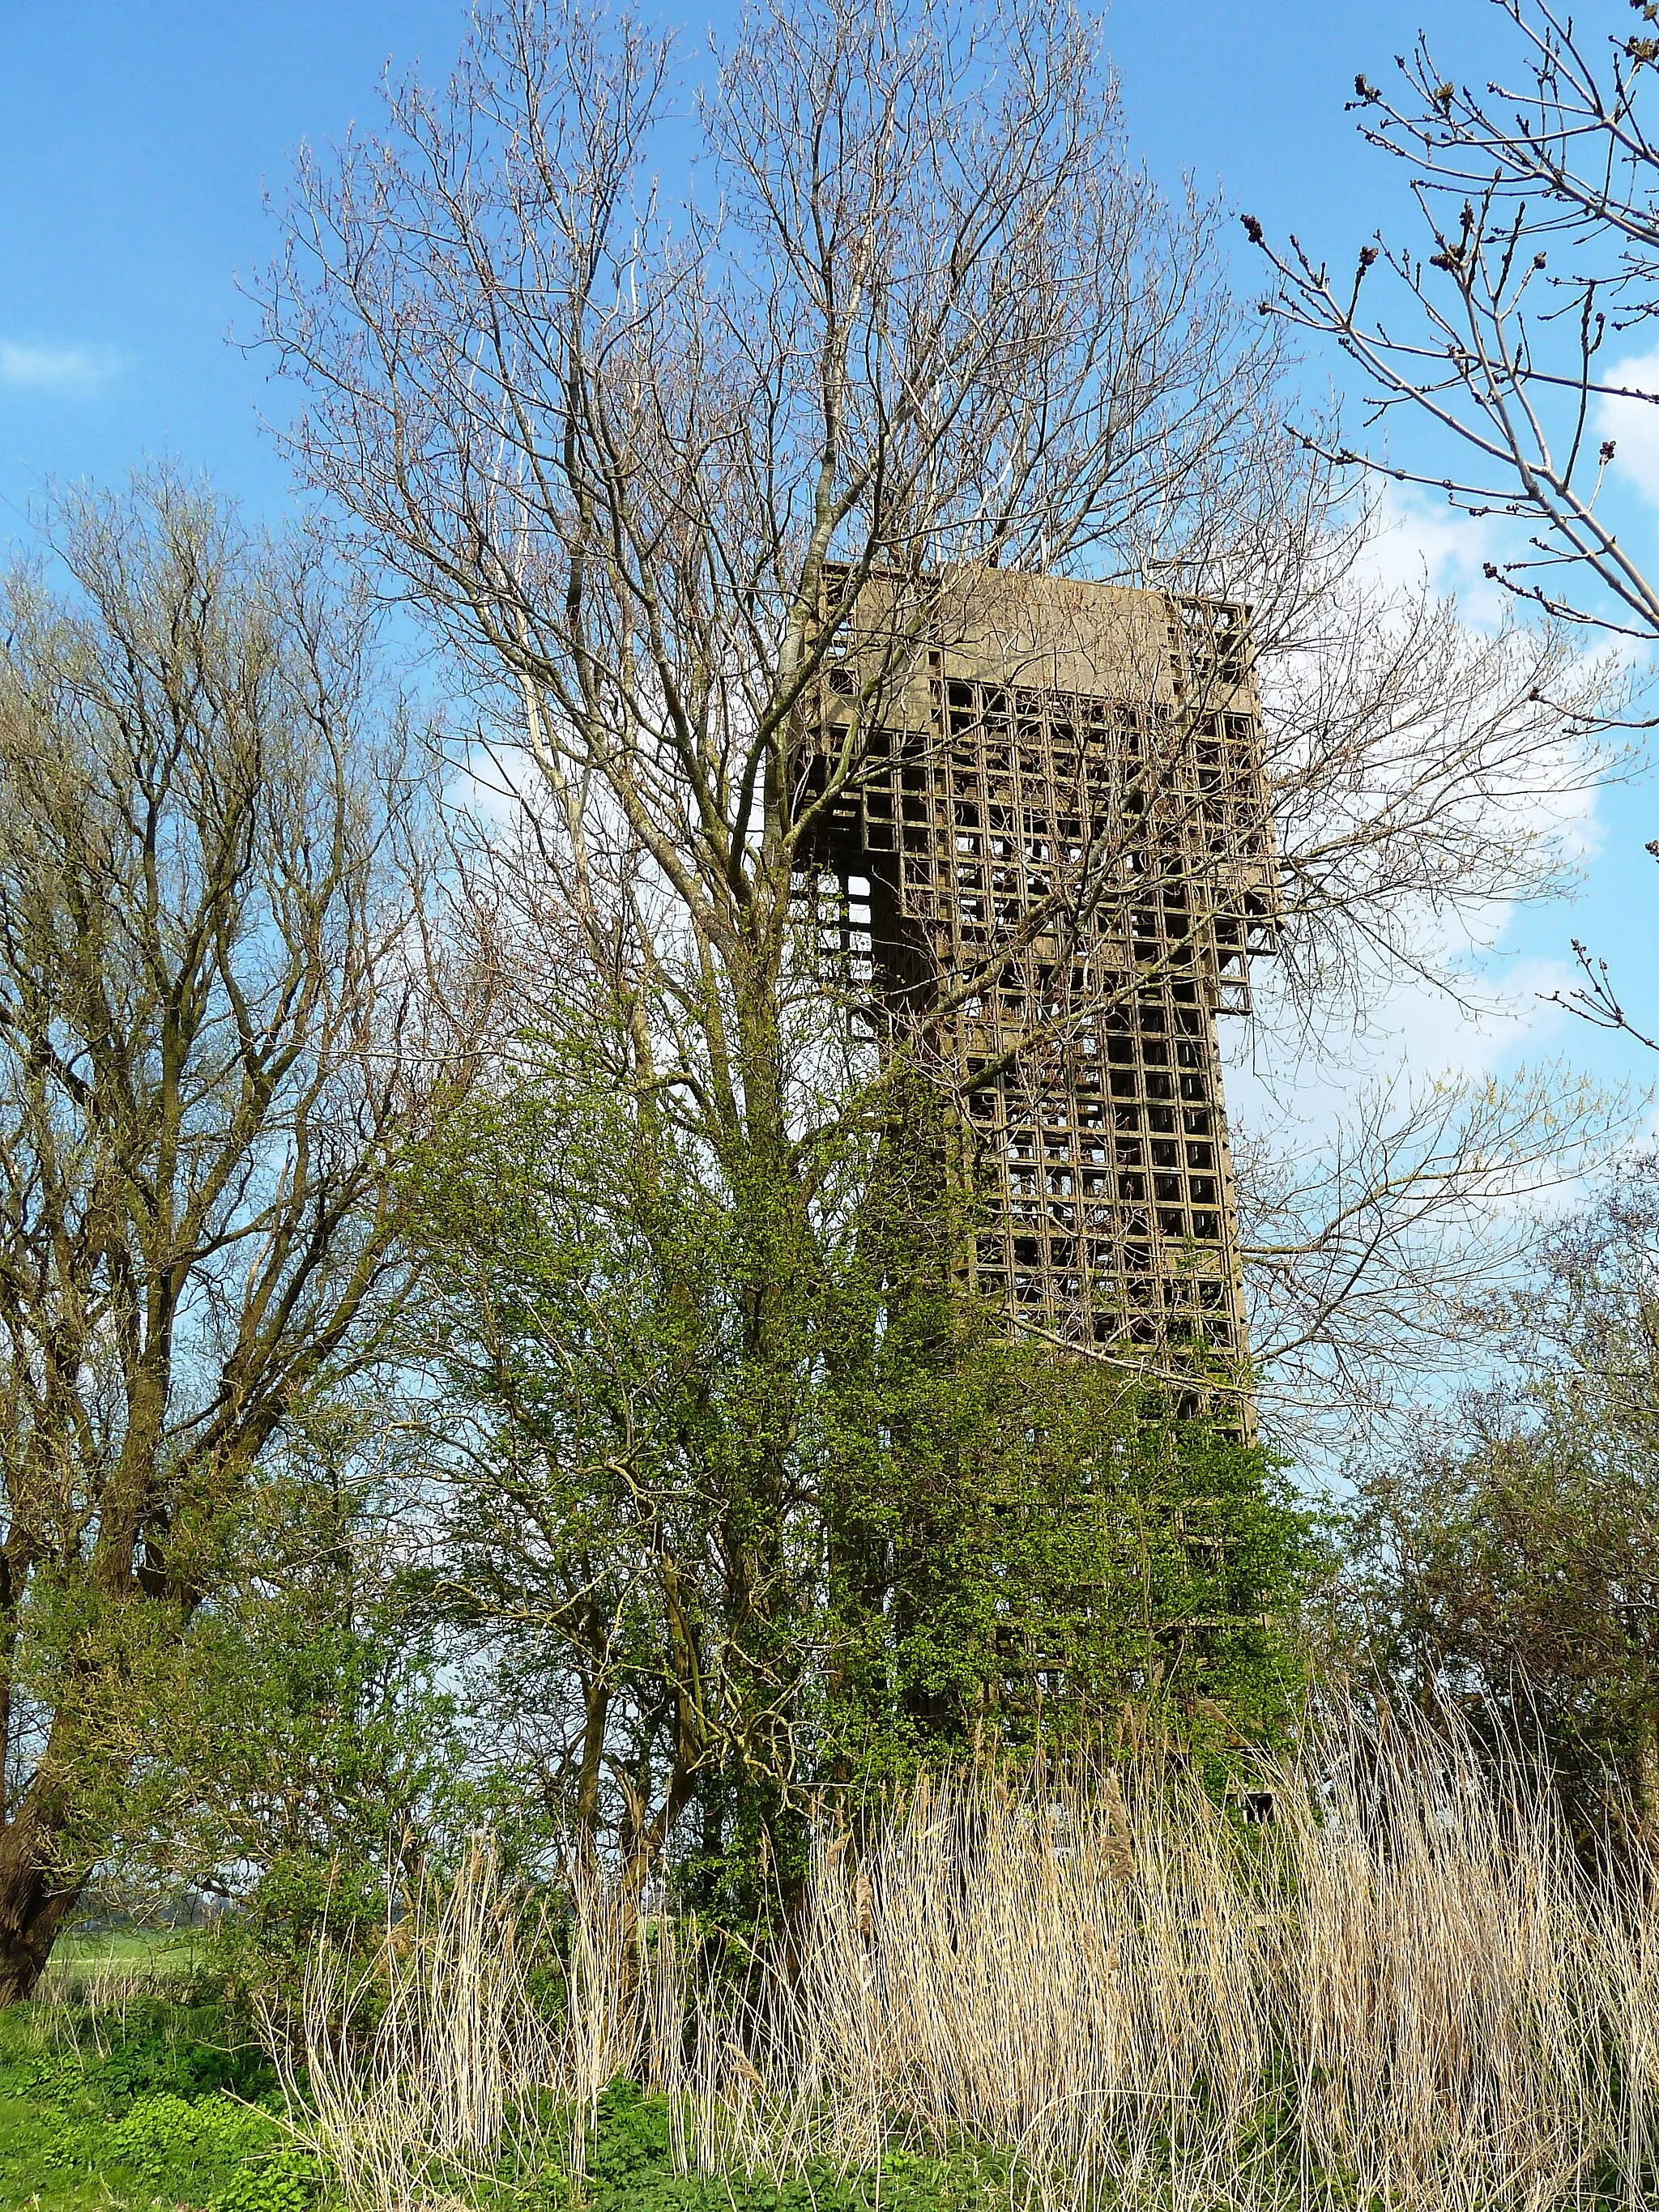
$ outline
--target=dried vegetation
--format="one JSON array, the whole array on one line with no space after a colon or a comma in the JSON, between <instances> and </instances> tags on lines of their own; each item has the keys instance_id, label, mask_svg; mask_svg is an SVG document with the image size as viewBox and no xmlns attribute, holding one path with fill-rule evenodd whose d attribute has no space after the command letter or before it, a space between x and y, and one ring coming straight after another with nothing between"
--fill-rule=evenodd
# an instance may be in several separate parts
<instances>
[{"instance_id":1,"label":"dried vegetation","mask_svg":"<svg viewBox=\"0 0 1659 2212\"><path fill-rule=\"evenodd\" d=\"M788 2176L814 2160L866 2168L890 2149L979 2142L1012 2153L1015 2196L1046 2212L1124 2203L1165 2208L1395 2205L1444 2212L1650 2201L1659 2052L1659 1917L1644 1876L1586 1871L1547 1794L1522 1766L1483 1770L1462 1744L1396 1722L1380 1735L1346 1723L1270 1778L1272 1819L1241 1819L1187 1778L1146 1766L1078 1776L964 1774L921 1786L862 1827L823 1823L794 1941L757 1959L741 1985L708 1969L696 1932L665 1918L631 1927L603 1877L578 1870L569 1881L565 2018L545 2022L528 1998L520 1908L480 1845L449 1897L421 1899L376 1969L374 2025L354 2033L364 1991L319 1956L295 2040L276 2038L295 2117L353 2203L385 2209L429 2200L436 2177L482 2173L510 2140L545 2157L556 2124L579 2178L588 2124L604 2083L624 2074L668 2098L676 2160L687 2171Z\"/></svg>"}]
</instances>

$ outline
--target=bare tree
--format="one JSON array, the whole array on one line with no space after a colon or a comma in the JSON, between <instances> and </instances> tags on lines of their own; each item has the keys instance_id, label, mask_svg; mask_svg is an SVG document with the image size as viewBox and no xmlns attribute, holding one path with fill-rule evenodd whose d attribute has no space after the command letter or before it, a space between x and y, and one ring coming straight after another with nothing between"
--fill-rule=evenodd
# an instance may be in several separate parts
<instances>
[{"instance_id":1,"label":"bare tree","mask_svg":"<svg viewBox=\"0 0 1659 2212\"><path fill-rule=\"evenodd\" d=\"M666 39L549 0L485 5L447 88L394 83L382 130L299 165L282 257L259 285L267 343L307 396L291 447L305 477L355 519L363 554L423 611L475 680L494 742L534 762L526 811L543 884L532 903L557 949L534 969L549 1030L580 1036L641 1135L685 1146L744 1256L745 1361L767 1415L726 1468L717 1556L732 1649L747 1649L762 1679L794 1507L785 1363L793 1291L847 1221L898 1088L929 1060L926 1023L891 1028L881 1057L848 1034L861 1000L854 931L842 969L827 974L799 903L827 816L857 798L918 654L972 627L1009 568L1057 572L1248 601L1269 699L1291 1004L1302 1024L1420 967L1423 911L1547 894L1565 872L1540 810L1601 771L1587 733L1606 719L1609 672L1581 666L1559 626L1474 647L1426 599L1380 609L1357 594L1365 538L1326 464L1287 438L1279 341L1226 288L1214 206L1165 202L1132 163L1095 33L1068 9L1031 3L1000 12L834 0L754 14L699 88L685 83ZM1048 890L953 988L964 1001L1019 965L1039 931L1066 939L1121 872L1136 830L1124 811L1099 813L1081 851L1055 857ZM789 1756L761 1721L743 1746L757 1769ZM815 781L801 774L804 735L835 727ZM1060 1047L1034 991L1031 1050Z\"/></svg>"},{"instance_id":2,"label":"bare tree","mask_svg":"<svg viewBox=\"0 0 1659 2212\"><path fill-rule=\"evenodd\" d=\"M141 480L131 497L70 496L52 523L52 570L22 566L6 579L0 669L0 1715L6 1758L0 1816L0 2003L28 1994L94 1863L120 1831L122 1788L147 1700L182 1662L192 1617L211 1593L220 1520L257 1475L261 1454L311 1394L370 1358L401 1281L395 1168L401 1146L467 1080L467 1044L433 990L422 939L424 805L409 715L376 682L370 630L307 536L255 541L207 494L165 472Z\"/></svg>"},{"instance_id":3,"label":"bare tree","mask_svg":"<svg viewBox=\"0 0 1659 2212\"><path fill-rule=\"evenodd\" d=\"M1381 232L1360 249L1352 275L1335 275L1293 237L1282 254L1245 218L1279 279L1269 312L1291 325L1335 337L1370 386L1373 427L1399 410L1435 424L1450 445L1444 468L1337 442L1322 445L1329 457L1437 491L1468 516L1515 520L1528 530L1525 550L1487 564L1489 579L1559 619L1645 638L1659 631L1659 592L1602 506L1614 442L1602 435L1597 402L1613 398L1653 405L1659 394L1627 384L1607 364L1610 349L1654 314L1659 266L1659 149L1647 133L1646 113L1659 48L1645 5L1634 31L1585 31L1547 0L1492 0L1515 34L1515 76L1474 88L1445 77L1425 37L1396 63L1402 90L1394 98L1359 74L1352 102L1365 141L1402 162L1425 234L1424 245L1390 243Z\"/></svg>"},{"instance_id":4,"label":"bare tree","mask_svg":"<svg viewBox=\"0 0 1659 2212\"><path fill-rule=\"evenodd\" d=\"M1240 1167L1244 1242L1260 1401L1277 1441L1352 1449L1365 1438L1397 1433L1430 1376L1469 1371L1482 1344L1499 1354L1506 1316L1494 1293L1526 1276L1553 1235L1551 1195L1604 1162L1636 1125L1632 1103L1547 1066L1509 1085L1395 1078L1363 1086L1331 1139L1297 1149L1292 1130L1251 1132Z\"/></svg>"},{"instance_id":5,"label":"bare tree","mask_svg":"<svg viewBox=\"0 0 1659 2212\"><path fill-rule=\"evenodd\" d=\"M1351 276L1336 274L1294 236L1281 252L1249 216L1245 228L1272 263L1278 284L1263 307L1282 324L1334 337L1365 379L1369 428L1429 429L1427 456L1413 464L1414 438L1392 451L1310 434L1308 446L1330 461L1433 490L1470 520L1496 521L1500 539L1521 536L1521 549L1486 559L1486 578L1558 623L1644 639L1659 633L1659 591L1609 508L1607 482L1617 441L1607 434L1607 404L1659 404L1659 394L1630 380L1615 357L1621 341L1644 326L1659 304L1659 150L1647 131L1659 15L1642 5L1635 30L1587 32L1547 0L1492 0L1513 35L1514 75L1475 88L1445 76L1425 36L1396 62L1401 90L1391 96L1359 73L1352 102L1365 141L1401 163L1425 235L1419 242L1391 242L1382 231L1360 248ZM1650 1042L1626 1016L1604 963L1574 942L1584 981L1557 1000L1586 1020Z\"/></svg>"}]
</instances>

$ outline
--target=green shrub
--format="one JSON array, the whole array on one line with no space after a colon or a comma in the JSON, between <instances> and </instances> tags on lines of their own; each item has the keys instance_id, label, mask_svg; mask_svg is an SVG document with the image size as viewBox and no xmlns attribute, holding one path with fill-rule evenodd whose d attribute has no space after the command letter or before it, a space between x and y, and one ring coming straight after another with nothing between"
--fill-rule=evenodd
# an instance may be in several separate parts
<instances>
[{"instance_id":1,"label":"green shrub","mask_svg":"<svg viewBox=\"0 0 1659 2212\"><path fill-rule=\"evenodd\" d=\"M178 2168L206 2166L222 2169L243 2160L270 2142L276 2125L269 2115L217 2095L192 2100L169 2091L137 2099L111 2132L119 2160L147 2179L160 2180Z\"/></svg>"},{"instance_id":2,"label":"green shrub","mask_svg":"<svg viewBox=\"0 0 1659 2212\"><path fill-rule=\"evenodd\" d=\"M208 2201L207 2212L308 2212L319 2193L319 2181L315 2162L307 2153L289 2147L263 2161L244 2165Z\"/></svg>"},{"instance_id":3,"label":"green shrub","mask_svg":"<svg viewBox=\"0 0 1659 2212\"><path fill-rule=\"evenodd\" d=\"M775 2184L763 2175L732 2171L712 2177L676 2174L672 2163L667 2102L619 2081L602 2095L589 2147L587 2172L580 2191L570 2192L562 2173L545 2174L535 2187L538 2207L557 2212L575 2195L592 2212L971 2212L1009 2201L1009 2159L1002 2154L967 2148L945 2157L890 2151L876 2168L845 2172L827 2160L814 2160L802 2173Z\"/></svg>"},{"instance_id":4,"label":"green shrub","mask_svg":"<svg viewBox=\"0 0 1659 2212\"><path fill-rule=\"evenodd\" d=\"M44 2212L110 2212L169 2204L219 2208L219 2212L303 2212L318 2194L311 2162L292 2149L270 2112L246 2101L275 2087L263 2054L238 2043L234 2023L217 2007L157 2002L116 2013L18 2006L0 2015L0 2205L30 2203Z\"/></svg>"}]
</instances>

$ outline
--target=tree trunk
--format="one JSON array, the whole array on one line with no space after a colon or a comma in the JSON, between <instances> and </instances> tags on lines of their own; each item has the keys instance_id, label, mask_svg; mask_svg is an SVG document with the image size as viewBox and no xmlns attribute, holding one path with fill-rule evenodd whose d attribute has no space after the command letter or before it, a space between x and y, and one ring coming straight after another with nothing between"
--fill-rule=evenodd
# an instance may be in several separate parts
<instances>
[{"instance_id":1,"label":"tree trunk","mask_svg":"<svg viewBox=\"0 0 1659 2212\"><path fill-rule=\"evenodd\" d=\"M0 1832L0 2009L33 1996L57 1939L75 1911L85 1883L85 1872L65 1875L51 1867L50 1838L38 1813L27 1808Z\"/></svg>"}]
</instances>

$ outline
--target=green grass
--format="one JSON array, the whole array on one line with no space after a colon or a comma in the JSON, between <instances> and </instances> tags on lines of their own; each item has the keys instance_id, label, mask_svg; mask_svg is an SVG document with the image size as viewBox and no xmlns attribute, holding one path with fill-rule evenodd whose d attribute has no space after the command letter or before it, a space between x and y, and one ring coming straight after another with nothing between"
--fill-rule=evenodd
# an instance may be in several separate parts
<instances>
[{"instance_id":1,"label":"green grass","mask_svg":"<svg viewBox=\"0 0 1659 2212\"><path fill-rule=\"evenodd\" d=\"M38 1992L41 2002L102 2013L138 1996L161 1995L195 1968L202 1953L203 1937L192 1930L125 1929L118 1930L76 1932L58 1942Z\"/></svg>"},{"instance_id":2,"label":"green grass","mask_svg":"<svg viewBox=\"0 0 1659 2212\"><path fill-rule=\"evenodd\" d=\"M192 2002L187 1983L176 1993L125 1998L114 2008L74 2004L56 1995L0 2014L0 2207L37 2207L48 2212L328 2212L328 2197L313 2160L293 2147L279 2122L276 2085L261 2051L234 2031L222 2005ZM987 2212L1008 2200L1006 2161L968 2152L942 2160L893 2153L875 2170L843 2177L824 2164L781 2186L736 2173L710 2179L673 2172L665 2102L617 2083L602 2099L586 2178L578 2187L544 2139L526 2144L490 2178L441 2194L471 2197L486 2212Z\"/></svg>"},{"instance_id":3,"label":"green grass","mask_svg":"<svg viewBox=\"0 0 1659 2212\"><path fill-rule=\"evenodd\" d=\"M114 2013L72 2008L52 1998L0 2014L0 2206L40 2206L43 2212L78 2212L91 2207L214 2206L216 2212L301 2212L318 2194L306 2161L296 2160L275 2116L274 2085L262 2053L228 2037L221 2009L163 1997L130 2001Z\"/></svg>"},{"instance_id":4,"label":"green grass","mask_svg":"<svg viewBox=\"0 0 1659 2212\"><path fill-rule=\"evenodd\" d=\"M776 2186L762 2177L676 2175L671 2163L667 2103L617 2082L603 2096L580 2197L592 2212L986 2212L1009 2201L1007 2159L968 2148L944 2159L893 2150L873 2169L842 2175L827 2162L815 2161L799 2176ZM568 2179L554 2167L514 2193L544 2204L570 2203Z\"/></svg>"},{"instance_id":5,"label":"green grass","mask_svg":"<svg viewBox=\"0 0 1659 2212\"><path fill-rule=\"evenodd\" d=\"M185 1929L126 1928L118 1929L76 1931L59 1940L46 1968L49 1976L106 1966L143 1966L152 1971L168 1972L193 1959L203 1940L195 1930Z\"/></svg>"}]
</instances>

